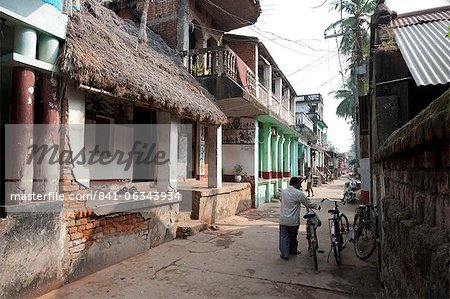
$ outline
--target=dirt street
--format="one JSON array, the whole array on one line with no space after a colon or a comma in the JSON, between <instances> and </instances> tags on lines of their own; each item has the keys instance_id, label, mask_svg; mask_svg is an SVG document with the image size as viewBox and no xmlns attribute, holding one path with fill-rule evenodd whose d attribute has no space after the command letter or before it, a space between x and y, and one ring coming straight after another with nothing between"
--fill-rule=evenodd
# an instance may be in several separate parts
<instances>
[{"instance_id":1,"label":"dirt street","mask_svg":"<svg viewBox=\"0 0 450 299\"><path fill-rule=\"evenodd\" d=\"M366 263L356 257L353 250L353 244L349 243L342 253L342 266L337 266L332 253L327 261L330 245L327 221L328 216L327 211L333 204L328 202L322 204L322 209L319 214L323 224L319 229L319 245L325 252L319 254L319 270L315 272L312 259L307 252L304 224L300 226L299 241L299 248L303 254L286 261L279 259L278 242L278 217L279 203L267 204L257 210L251 210L241 215L228 218L217 225L221 230L204 232L184 240L179 239L162 245L145 253L83 278L51 292L40 298L175 298L234 298L238 297L253 298L373 298L380 297L377 279L376 261L374 256ZM345 179L341 179L330 185L323 185L315 190L315 195L312 199L318 201L325 197L339 199L342 194ZM349 218L351 226L355 205L341 207Z\"/></svg>"}]
</instances>

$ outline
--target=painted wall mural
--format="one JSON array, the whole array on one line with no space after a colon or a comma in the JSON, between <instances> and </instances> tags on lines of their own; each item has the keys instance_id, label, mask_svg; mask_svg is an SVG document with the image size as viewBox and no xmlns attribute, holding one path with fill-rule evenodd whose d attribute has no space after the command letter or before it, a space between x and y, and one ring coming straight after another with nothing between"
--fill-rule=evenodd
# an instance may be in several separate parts
<instances>
[{"instance_id":1,"label":"painted wall mural","mask_svg":"<svg viewBox=\"0 0 450 299\"><path fill-rule=\"evenodd\" d=\"M223 144L255 144L255 118L239 117L229 117L228 122L223 128Z\"/></svg>"}]
</instances>

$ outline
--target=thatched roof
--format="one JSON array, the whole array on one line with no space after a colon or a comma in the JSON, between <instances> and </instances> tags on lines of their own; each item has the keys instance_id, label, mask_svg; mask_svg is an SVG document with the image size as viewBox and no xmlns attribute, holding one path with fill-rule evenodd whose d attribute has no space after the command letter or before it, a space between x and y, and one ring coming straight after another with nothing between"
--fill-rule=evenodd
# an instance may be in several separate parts
<instances>
[{"instance_id":1,"label":"thatched roof","mask_svg":"<svg viewBox=\"0 0 450 299\"><path fill-rule=\"evenodd\" d=\"M212 100L212 96L192 77L181 63L176 53L165 44L161 38L148 29L148 45L137 43L138 27L130 21L123 20L112 11L101 5L99 0L83 0L81 12L74 15L68 23L67 36L61 56L59 65L63 74L81 85L85 85L112 93L116 97L125 99L131 102L169 112L207 124L226 124L227 118Z\"/></svg>"}]
</instances>

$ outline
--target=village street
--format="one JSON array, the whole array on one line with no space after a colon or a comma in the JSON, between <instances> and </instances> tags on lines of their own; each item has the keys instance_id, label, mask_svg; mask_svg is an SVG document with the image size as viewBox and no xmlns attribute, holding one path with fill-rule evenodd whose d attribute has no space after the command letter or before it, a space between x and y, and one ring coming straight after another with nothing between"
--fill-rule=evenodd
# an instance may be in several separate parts
<instances>
[{"instance_id":1,"label":"village street","mask_svg":"<svg viewBox=\"0 0 450 299\"><path fill-rule=\"evenodd\" d=\"M167 243L48 293L41 298L118 298L224 298L239 297L270 298L275 297L280 298L373 298L380 297L377 279L376 259L373 255L368 262L364 262L355 257L352 242L343 250L342 265L337 267L332 254L327 262L330 245L327 223L327 210L333 206L330 202L322 204L322 209L319 214L323 224L319 229L319 247L324 249L325 253L319 253L319 271L315 271L312 258L307 254L304 225L300 226L299 244L302 255L292 257L289 262L279 259L278 242L278 217L279 203L267 204L257 210L250 210L240 215L231 217L218 224L219 231L206 231L184 240L178 239ZM337 199L341 197L345 179L341 178L334 183L316 188L314 200L318 201L324 197ZM354 205L341 207L352 222Z\"/></svg>"}]
</instances>

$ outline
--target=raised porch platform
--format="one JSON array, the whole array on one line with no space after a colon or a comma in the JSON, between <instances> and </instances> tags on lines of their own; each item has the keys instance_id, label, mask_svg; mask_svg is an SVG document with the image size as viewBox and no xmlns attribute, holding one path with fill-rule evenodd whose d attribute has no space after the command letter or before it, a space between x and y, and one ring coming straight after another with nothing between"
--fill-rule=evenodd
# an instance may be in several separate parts
<instances>
[{"instance_id":1,"label":"raised porch platform","mask_svg":"<svg viewBox=\"0 0 450 299\"><path fill-rule=\"evenodd\" d=\"M183 201L179 209L185 211L191 207L191 218L197 220L201 220L211 224L215 223L223 219L237 214L252 207L251 192L251 187L250 183L232 183L224 182L222 187L218 188L207 188L207 182L199 181L193 181L195 182L179 183L178 190L182 195Z\"/></svg>"}]
</instances>

